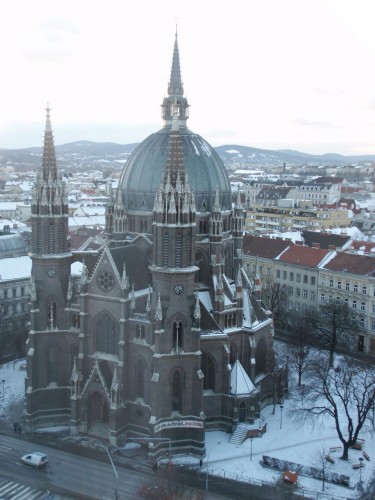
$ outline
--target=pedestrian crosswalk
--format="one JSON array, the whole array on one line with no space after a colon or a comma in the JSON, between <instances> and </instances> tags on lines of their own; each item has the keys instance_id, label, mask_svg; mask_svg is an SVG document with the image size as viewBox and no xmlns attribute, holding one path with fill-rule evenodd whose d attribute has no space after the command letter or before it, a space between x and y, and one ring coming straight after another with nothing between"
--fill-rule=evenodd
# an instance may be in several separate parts
<instances>
[{"instance_id":1,"label":"pedestrian crosswalk","mask_svg":"<svg viewBox=\"0 0 375 500\"><path fill-rule=\"evenodd\" d=\"M46 500L49 496L48 492L34 489L13 481L4 479L0 479L0 500Z\"/></svg>"}]
</instances>

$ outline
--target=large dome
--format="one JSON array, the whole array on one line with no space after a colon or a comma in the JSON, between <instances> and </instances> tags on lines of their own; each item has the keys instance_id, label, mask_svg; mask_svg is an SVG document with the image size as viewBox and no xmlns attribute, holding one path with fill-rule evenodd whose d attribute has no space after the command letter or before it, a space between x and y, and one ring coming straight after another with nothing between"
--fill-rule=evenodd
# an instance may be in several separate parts
<instances>
[{"instance_id":1,"label":"large dome","mask_svg":"<svg viewBox=\"0 0 375 500\"><path fill-rule=\"evenodd\" d=\"M168 123L163 129L147 137L134 151L127 162L120 178L117 201L124 205L125 210L131 210L152 211L154 204L156 190L159 188L163 172L166 166L168 149L172 128ZM192 132L186 127L180 127L180 133L183 145L183 152L184 168L188 175L189 185L195 196L196 208L198 212L211 211L217 188L222 210L231 210L231 193L229 179L222 161L214 149L200 136Z\"/></svg>"},{"instance_id":2,"label":"large dome","mask_svg":"<svg viewBox=\"0 0 375 500\"><path fill-rule=\"evenodd\" d=\"M218 193L221 210L231 210L231 192L229 180L223 163L213 148L200 136L190 131L186 124L188 117L189 105L185 97L181 76L179 52L176 32L170 80L168 87L168 96L164 98L162 106L162 114L165 124L162 129L146 138L131 155L125 166L121 176L117 193L117 207L123 207L126 212L152 212L154 204L156 191L160 186L162 175L166 167L170 139L172 132L179 131L183 147L183 154L184 169L188 176L189 186L195 197L196 212L210 212L214 202L216 190Z\"/></svg>"}]
</instances>

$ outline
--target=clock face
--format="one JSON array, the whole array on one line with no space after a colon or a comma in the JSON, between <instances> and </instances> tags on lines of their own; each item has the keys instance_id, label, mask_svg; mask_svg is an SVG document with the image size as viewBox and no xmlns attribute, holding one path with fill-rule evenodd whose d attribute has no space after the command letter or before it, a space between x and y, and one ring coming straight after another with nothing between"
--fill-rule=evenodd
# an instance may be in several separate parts
<instances>
[{"instance_id":1,"label":"clock face","mask_svg":"<svg viewBox=\"0 0 375 500\"><path fill-rule=\"evenodd\" d=\"M48 277L53 278L56 276L56 271L53 269L49 269L47 272Z\"/></svg>"},{"instance_id":2,"label":"clock face","mask_svg":"<svg viewBox=\"0 0 375 500\"><path fill-rule=\"evenodd\" d=\"M177 295L179 295L183 293L184 289L185 288L181 285L179 284L175 286L174 290Z\"/></svg>"}]
</instances>

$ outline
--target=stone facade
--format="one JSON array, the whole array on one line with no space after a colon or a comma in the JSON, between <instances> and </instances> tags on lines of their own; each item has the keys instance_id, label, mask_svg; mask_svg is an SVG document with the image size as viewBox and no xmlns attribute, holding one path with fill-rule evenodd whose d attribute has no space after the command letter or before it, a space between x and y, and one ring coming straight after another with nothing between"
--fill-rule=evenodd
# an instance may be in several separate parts
<instances>
[{"instance_id":1,"label":"stone facade","mask_svg":"<svg viewBox=\"0 0 375 500\"><path fill-rule=\"evenodd\" d=\"M64 185L56 168L50 119L48 109L42 168L35 189L32 208L33 246L32 256L31 327L28 344L26 392L27 404L27 425L32 428L54 424L70 424L71 434L86 434L103 438L116 445L131 437L147 437L150 441L149 455L152 460L171 447L174 453L190 453L197 456L205 455L205 429L233 430L238 421L252 420L273 396L274 379L273 324L255 289L242 269L242 246L244 211L239 199L232 209L229 181L223 165L210 145L186 127L188 105L183 93L176 36L168 96L163 102L164 129L146 139L135 151L125 166L118 190L111 194L106 210L106 242L98 252L71 252L67 240L67 206ZM78 281L72 270L73 261L81 261L82 272Z\"/></svg>"}]
</instances>

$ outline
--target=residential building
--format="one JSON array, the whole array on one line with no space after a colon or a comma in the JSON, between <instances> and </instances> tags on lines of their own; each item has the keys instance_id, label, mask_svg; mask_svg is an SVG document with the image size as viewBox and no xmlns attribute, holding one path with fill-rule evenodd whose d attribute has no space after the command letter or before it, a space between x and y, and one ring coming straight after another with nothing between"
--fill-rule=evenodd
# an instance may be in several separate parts
<instances>
[{"instance_id":1,"label":"residential building","mask_svg":"<svg viewBox=\"0 0 375 500\"><path fill-rule=\"evenodd\" d=\"M305 230L308 229L317 231L327 229L348 227L350 222L347 210L339 209L324 209L313 207L308 207L302 206L300 202L296 207L264 207L258 206L253 210L247 210L246 215L245 230L254 233L271 233L275 231Z\"/></svg>"},{"instance_id":2,"label":"residential building","mask_svg":"<svg viewBox=\"0 0 375 500\"><path fill-rule=\"evenodd\" d=\"M351 312L352 333L340 340L354 352L362 352L375 356L375 257L370 254L364 256L364 250L354 253L351 245L345 250L338 251L331 245L327 248L321 248L316 244L309 247L282 240L247 235L244 239L244 268L251 279L261 278L263 290L275 284L285 288L288 298L286 305L286 313L279 327L285 328L298 326L301 322L301 316L308 316L319 312L320 305L336 301L347 304ZM366 247L358 243L353 246L370 249L370 245Z\"/></svg>"},{"instance_id":3,"label":"residential building","mask_svg":"<svg viewBox=\"0 0 375 500\"><path fill-rule=\"evenodd\" d=\"M4 258L0 259L0 359L3 360L9 357L25 355L25 341L28 334L30 290L31 260L29 256L22 256L11 258Z\"/></svg>"},{"instance_id":4,"label":"residential building","mask_svg":"<svg viewBox=\"0 0 375 500\"><path fill-rule=\"evenodd\" d=\"M335 301L340 301L347 304L351 312L351 323L353 327L353 333L344 339L354 351L365 352L375 355L375 257L348 253L340 252L322 266L319 272L319 288L318 292L320 304Z\"/></svg>"}]
</instances>

